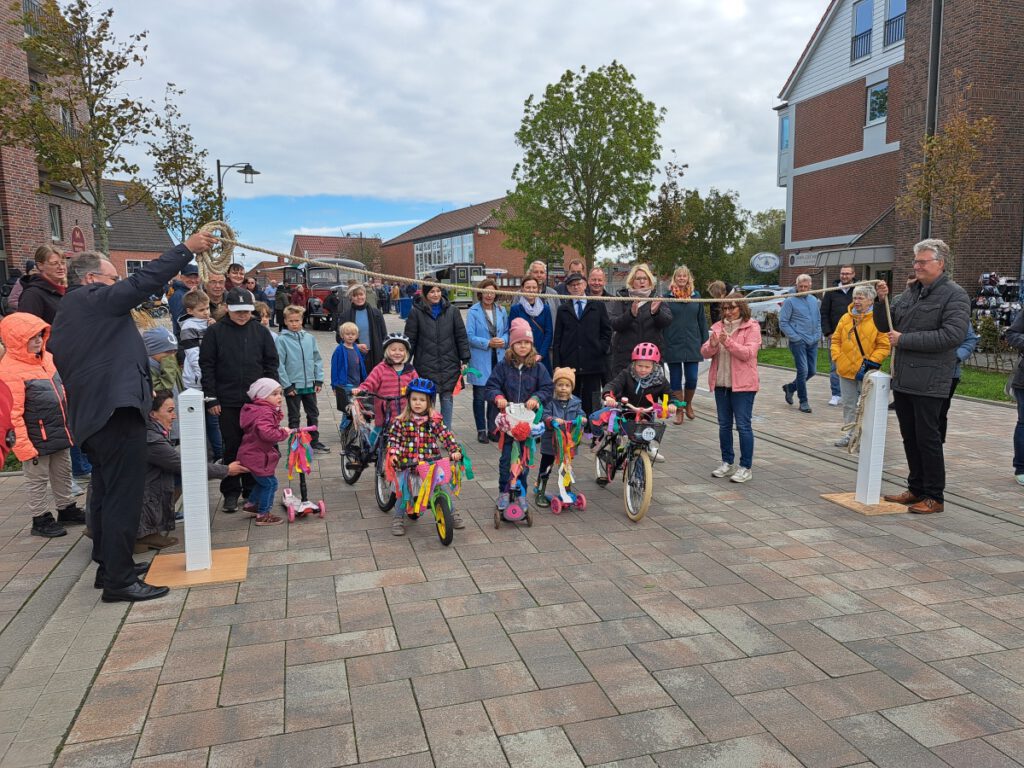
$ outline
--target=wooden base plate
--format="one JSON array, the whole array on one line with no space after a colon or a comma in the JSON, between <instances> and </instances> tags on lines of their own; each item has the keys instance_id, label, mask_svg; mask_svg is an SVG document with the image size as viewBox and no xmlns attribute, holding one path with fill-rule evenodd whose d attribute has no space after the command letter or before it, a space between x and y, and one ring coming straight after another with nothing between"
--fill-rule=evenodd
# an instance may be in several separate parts
<instances>
[{"instance_id":1,"label":"wooden base plate","mask_svg":"<svg viewBox=\"0 0 1024 768\"><path fill-rule=\"evenodd\" d=\"M249 547L212 549L212 565L210 569L185 571L185 552L155 555L144 581L149 584L174 588L184 588L208 584L241 581L246 581L249 552Z\"/></svg>"},{"instance_id":2,"label":"wooden base plate","mask_svg":"<svg viewBox=\"0 0 1024 768\"><path fill-rule=\"evenodd\" d=\"M907 507L901 504L893 503L882 500L876 505L867 505L856 501L856 493L844 493L822 494L821 497L858 513L869 516L886 515L907 513Z\"/></svg>"}]
</instances>

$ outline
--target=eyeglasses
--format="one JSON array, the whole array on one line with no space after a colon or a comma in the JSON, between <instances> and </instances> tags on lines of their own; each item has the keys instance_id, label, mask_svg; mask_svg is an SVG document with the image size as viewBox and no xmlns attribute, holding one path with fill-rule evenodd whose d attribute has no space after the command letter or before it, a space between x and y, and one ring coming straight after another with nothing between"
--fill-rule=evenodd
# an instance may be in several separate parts
<instances>
[{"instance_id":1,"label":"eyeglasses","mask_svg":"<svg viewBox=\"0 0 1024 768\"><path fill-rule=\"evenodd\" d=\"M922 266L927 263L937 261L940 259L933 258L931 259L925 259L915 260L912 262L913 266Z\"/></svg>"},{"instance_id":2,"label":"eyeglasses","mask_svg":"<svg viewBox=\"0 0 1024 768\"><path fill-rule=\"evenodd\" d=\"M723 305L722 308L724 310L738 310L741 308L737 305L733 304L734 305Z\"/></svg>"},{"instance_id":3,"label":"eyeglasses","mask_svg":"<svg viewBox=\"0 0 1024 768\"><path fill-rule=\"evenodd\" d=\"M88 272L87 274L105 278L113 283L120 281L121 277L116 274L112 275L101 272L97 272Z\"/></svg>"}]
</instances>

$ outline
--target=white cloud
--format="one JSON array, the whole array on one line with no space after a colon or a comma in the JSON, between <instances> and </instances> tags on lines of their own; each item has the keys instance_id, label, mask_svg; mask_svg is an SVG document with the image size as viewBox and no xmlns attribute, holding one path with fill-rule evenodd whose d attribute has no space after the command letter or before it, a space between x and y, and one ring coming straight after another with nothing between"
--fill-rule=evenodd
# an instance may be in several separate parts
<instances>
[{"instance_id":1,"label":"white cloud","mask_svg":"<svg viewBox=\"0 0 1024 768\"><path fill-rule=\"evenodd\" d=\"M424 219L414 219L383 221L360 222L336 226L316 227L302 227L292 230L286 234L291 235L339 236L349 232L357 232L361 230L374 230L398 227L407 227L418 224Z\"/></svg>"},{"instance_id":2,"label":"white cloud","mask_svg":"<svg viewBox=\"0 0 1024 768\"><path fill-rule=\"evenodd\" d=\"M427 3L408 0L284 3L261 0L181 0L164 6L114 0L117 34L149 28L147 62L131 90L157 100L167 80L188 90L180 105L199 143L224 162L249 161L262 172L254 186L231 180L226 189L230 197L326 194L472 203L504 194L520 153L514 142L525 98L541 92L567 69L594 68L617 58L633 73L643 94L667 110L661 144L689 164L688 185L736 189L748 209L782 204L783 194L775 185L776 96L828 3L824 0L778 0L772 4L739 0L690 0L574 3L539 0L437 0Z\"/></svg>"}]
</instances>

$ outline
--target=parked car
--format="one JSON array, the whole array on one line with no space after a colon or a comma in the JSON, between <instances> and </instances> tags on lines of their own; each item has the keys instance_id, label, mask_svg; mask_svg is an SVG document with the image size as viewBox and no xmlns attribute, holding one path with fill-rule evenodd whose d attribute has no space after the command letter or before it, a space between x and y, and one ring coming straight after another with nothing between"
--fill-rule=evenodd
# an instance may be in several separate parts
<instances>
[{"instance_id":1,"label":"parked car","mask_svg":"<svg viewBox=\"0 0 1024 768\"><path fill-rule=\"evenodd\" d=\"M783 288L764 288L753 291L746 295L748 299L753 299L749 304L752 318L763 324L765 320L765 316L770 313L778 314L784 301L788 295L795 293L795 287L790 286Z\"/></svg>"}]
</instances>

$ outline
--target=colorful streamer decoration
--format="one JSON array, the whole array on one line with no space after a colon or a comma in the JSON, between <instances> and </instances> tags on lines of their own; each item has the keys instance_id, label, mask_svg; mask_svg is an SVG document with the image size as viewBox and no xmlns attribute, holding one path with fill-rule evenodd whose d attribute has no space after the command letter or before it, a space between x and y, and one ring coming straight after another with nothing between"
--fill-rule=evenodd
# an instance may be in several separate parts
<instances>
[{"instance_id":1,"label":"colorful streamer decoration","mask_svg":"<svg viewBox=\"0 0 1024 768\"><path fill-rule=\"evenodd\" d=\"M482 377L482 372L474 368L467 364L462 369L453 391L453 395L459 394L464 388L464 377L467 375L475 376L479 378Z\"/></svg>"},{"instance_id":2,"label":"colorful streamer decoration","mask_svg":"<svg viewBox=\"0 0 1024 768\"><path fill-rule=\"evenodd\" d=\"M302 474L309 474L311 467L313 452L311 445L312 440L310 431L300 430L294 430L289 439L288 472L288 479L292 480L295 473Z\"/></svg>"}]
</instances>

